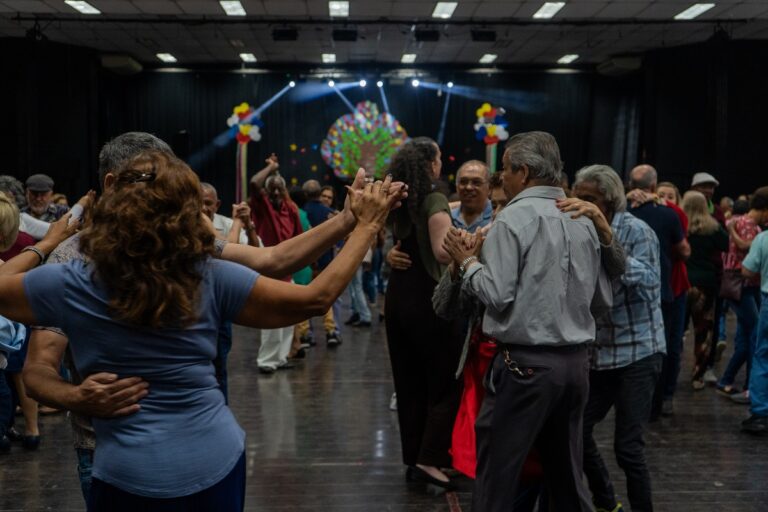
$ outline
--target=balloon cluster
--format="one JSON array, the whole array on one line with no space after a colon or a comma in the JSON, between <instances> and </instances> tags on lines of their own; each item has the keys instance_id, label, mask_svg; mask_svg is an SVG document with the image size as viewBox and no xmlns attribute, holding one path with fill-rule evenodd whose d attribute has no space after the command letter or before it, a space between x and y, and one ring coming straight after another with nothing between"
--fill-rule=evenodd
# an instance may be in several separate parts
<instances>
[{"instance_id":1,"label":"balloon cluster","mask_svg":"<svg viewBox=\"0 0 768 512\"><path fill-rule=\"evenodd\" d=\"M502 107L495 108L489 103L484 103L476 112L478 121L474 126L477 140L481 140L487 145L492 145L509 138L509 134L506 129L509 123L503 119L505 111Z\"/></svg>"},{"instance_id":2,"label":"balloon cluster","mask_svg":"<svg viewBox=\"0 0 768 512\"><path fill-rule=\"evenodd\" d=\"M264 126L263 122L259 118L255 116L252 108L246 101L233 108L233 113L227 120L227 124L230 128L230 136L235 139L241 144L246 144L251 141L258 142L261 138L260 128Z\"/></svg>"},{"instance_id":3,"label":"balloon cluster","mask_svg":"<svg viewBox=\"0 0 768 512\"><path fill-rule=\"evenodd\" d=\"M334 170L334 174L340 179L348 180L353 179L359 167L364 167L369 176L378 178L382 177L392 157L408 139L407 133L394 116L386 112L380 113L376 104L369 101L365 101L357 104L354 112L338 118L329 129L326 139L322 143L320 148L323 159Z\"/></svg>"}]
</instances>

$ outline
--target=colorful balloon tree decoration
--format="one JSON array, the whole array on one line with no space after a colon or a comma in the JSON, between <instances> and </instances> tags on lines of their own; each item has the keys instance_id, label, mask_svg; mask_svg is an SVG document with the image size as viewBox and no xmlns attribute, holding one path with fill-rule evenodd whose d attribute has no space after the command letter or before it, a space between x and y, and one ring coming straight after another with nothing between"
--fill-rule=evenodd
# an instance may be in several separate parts
<instances>
[{"instance_id":1,"label":"colorful balloon tree decoration","mask_svg":"<svg viewBox=\"0 0 768 512\"><path fill-rule=\"evenodd\" d=\"M358 169L363 166L369 177L382 178L393 155L408 139L407 133L394 116L387 112L380 113L377 105L368 100L357 104L354 112L338 118L329 129L327 135L320 148L323 160L332 168L336 177L348 181L353 179Z\"/></svg>"},{"instance_id":2,"label":"colorful balloon tree decoration","mask_svg":"<svg viewBox=\"0 0 768 512\"><path fill-rule=\"evenodd\" d=\"M243 102L233 108L233 113L227 120L227 124L229 128L230 137L237 140L236 173L236 189L235 202L238 203L247 199L248 190L247 167L247 146L250 141L258 142L261 138L260 129L264 126L263 122L255 115L253 110L247 102Z\"/></svg>"},{"instance_id":3,"label":"colorful balloon tree decoration","mask_svg":"<svg viewBox=\"0 0 768 512\"><path fill-rule=\"evenodd\" d=\"M476 112L478 120L474 127L476 139L483 141L486 145L486 161L491 172L496 172L497 154L497 145L499 141L507 140L510 134L507 132L508 122L502 118L505 113L504 109L499 107L495 108L489 103L485 102Z\"/></svg>"}]
</instances>

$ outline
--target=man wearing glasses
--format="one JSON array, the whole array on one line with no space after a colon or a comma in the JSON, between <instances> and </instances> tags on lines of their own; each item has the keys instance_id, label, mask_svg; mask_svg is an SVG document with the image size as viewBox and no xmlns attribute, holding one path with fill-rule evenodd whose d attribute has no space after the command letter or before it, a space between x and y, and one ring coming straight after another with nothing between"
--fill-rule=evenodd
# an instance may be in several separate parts
<instances>
[{"instance_id":1,"label":"man wearing glasses","mask_svg":"<svg viewBox=\"0 0 768 512\"><path fill-rule=\"evenodd\" d=\"M473 233L478 229L489 225L492 219L493 209L489 198L490 194L489 182L490 178L488 167L485 163L478 160L471 160L466 162L458 169L456 182L460 205L451 209L452 222L455 227Z\"/></svg>"}]
</instances>

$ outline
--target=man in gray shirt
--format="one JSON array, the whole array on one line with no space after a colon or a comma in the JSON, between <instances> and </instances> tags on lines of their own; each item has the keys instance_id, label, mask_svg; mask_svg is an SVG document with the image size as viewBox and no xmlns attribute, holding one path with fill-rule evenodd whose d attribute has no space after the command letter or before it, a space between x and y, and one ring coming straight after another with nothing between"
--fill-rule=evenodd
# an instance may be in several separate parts
<instances>
[{"instance_id":1,"label":"man in gray shirt","mask_svg":"<svg viewBox=\"0 0 768 512\"><path fill-rule=\"evenodd\" d=\"M484 304L483 331L499 341L499 350L485 377L486 395L476 425L478 466L472 509L485 512L508 510L514 500L523 463L534 446L541 456L552 509L562 512L593 510L582 480L582 418L588 395L589 360L586 344L595 339L595 314L601 314L610 308L612 295L609 281L601 267L599 239L592 222L585 218L573 219L558 209L557 201L566 198L561 188L562 164L554 136L542 131L517 134L508 142L503 158L504 168L502 176L506 195L513 198L507 207L499 214L477 256L478 241L473 236L453 228L444 242L463 278L463 291Z\"/></svg>"}]
</instances>

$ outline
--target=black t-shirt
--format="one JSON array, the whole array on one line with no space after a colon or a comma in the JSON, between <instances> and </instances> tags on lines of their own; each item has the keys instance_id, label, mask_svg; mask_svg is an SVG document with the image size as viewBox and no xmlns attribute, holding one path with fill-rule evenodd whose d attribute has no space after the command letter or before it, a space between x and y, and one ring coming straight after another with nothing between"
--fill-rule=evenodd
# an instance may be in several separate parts
<instances>
[{"instance_id":1,"label":"black t-shirt","mask_svg":"<svg viewBox=\"0 0 768 512\"><path fill-rule=\"evenodd\" d=\"M674 298L671 282L672 256L672 247L681 242L685 236L678 216L672 208L650 202L628 210L631 214L647 223L656 234L659 241L661 273L661 297L664 302L671 302Z\"/></svg>"}]
</instances>

